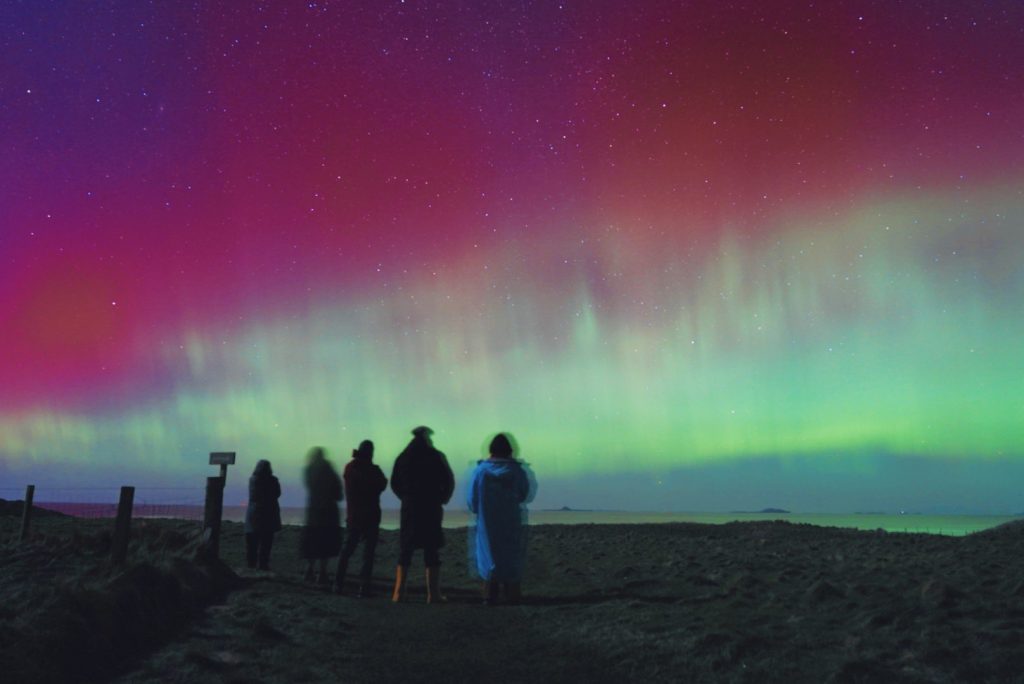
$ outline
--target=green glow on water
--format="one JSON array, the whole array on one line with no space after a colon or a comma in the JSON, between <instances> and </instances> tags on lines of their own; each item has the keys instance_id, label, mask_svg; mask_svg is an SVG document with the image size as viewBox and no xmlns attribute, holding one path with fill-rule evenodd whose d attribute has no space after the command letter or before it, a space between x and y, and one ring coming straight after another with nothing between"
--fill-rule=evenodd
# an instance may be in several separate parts
<instances>
[{"instance_id":1,"label":"green glow on water","mask_svg":"<svg viewBox=\"0 0 1024 684\"><path fill-rule=\"evenodd\" d=\"M718 525L736 522L759 522L782 521L794 524L808 524L823 527L851 528L868 531L883 530L890 533L919 533L961 536L992 528L1005 523L1022 520L1019 516L962 515L872 514L728 513L689 513L598 511L560 511L541 510L529 512L530 525L636 524L692 523ZM444 525L450 529L463 528L474 523L472 514L456 508L447 510ZM303 508L292 508L282 511L285 524L301 525L304 513ZM384 529L398 529L398 510L385 508L381 524ZM243 521L245 508L236 507L225 512L229 520Z\"/></svg>"}]
</instances>

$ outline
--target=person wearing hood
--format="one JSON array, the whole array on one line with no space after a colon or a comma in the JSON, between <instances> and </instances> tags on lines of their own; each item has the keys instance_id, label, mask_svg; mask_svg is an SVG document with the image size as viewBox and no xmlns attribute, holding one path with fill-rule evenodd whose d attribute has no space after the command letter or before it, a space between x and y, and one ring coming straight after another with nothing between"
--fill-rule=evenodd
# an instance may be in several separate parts
<instances>
[{"instance_id":1,"label":"person wearing hood","mask_svg":"<svg viewBox=\"0 0 1024 684\"><path fill-rule=\"evenodd\" d=\"M526 531L524 523L525 503L531 491L530 479L524 465L515 459L511 442L505 434L500 433L490 442L488 459L480 461L473 472L467 491L467 504L470 511L477 515L475 534L469 541L471 554L475 557L476 569L483 582L484 604L493 605L498 599L499 583L503 586L506 601L513 603L518 602L525 558Z\"/></svg>"},{"instance_id":2,"label":"person wearing hood","mask_svg":"<svg viewBox=\"0 0 1024 684\"><path fill-rule=\"evenodd\" d=\"M312 581L314 577L314 562L319 561L319 572L316 578L318 584L328 585L330 580L327 571L327 560L337 555L341 547L341 530L338 503L343 497L341 481L332 463L326 459L325 450L321 447L313 447L308 453L308 464L304 472L304 479L307 491L306 517L301 539L301 555L308 561L305 576L306 581Z\"/></svg>"},{"instance_id":3,"label":"person wearing hood","mask_svg":"<svg viewBox=\"0 0 1024 684\"><path fill-rule=\"evenodd\" d=\"M427 583L427 603L434 603L444 600L439 591L439 550L445 543L442 527L443 507L450 499L454 490L454 477L444 454L434 447L431 438L433 431L422 425L412 430L413 438L396 460L391 474L391 488L401 502L399 539L400 549L392 601L404 601L407 572L415 549L423 548Z\"/></svg>"},{"instance_id":4,"label":"person wearing hood","mask_svg":"<svg viewBox=\"0 0 1024 684\"><path fill-rule=\"evenodd\" d=\"M246 546L247 564L249 568L269 569L269 560L274 534L282 529L279 501L281 490L278 478L273 475L270 461L259 459L249 480L249 493L244 525Z\"/></svg>"},{"instance_id":5,"label":"person wearing hood","mask_svg":"<svg viewBox=\"0 0 1024 684\"><path fill-rule=\"evenodd\" d=\"M365 439L352 454L352 459L346 466L343 473L345 496L347 501L346 516L347 534L339 561L335 584L335 592L342 595L349 561L359 543L363 541L363 558L360 573L360 584L357 596L362 597L370 595L372 572L381 519L380 496L387 486L387 480L380 468L373 463L374 443Z\"/></svg>"}]
</instances>

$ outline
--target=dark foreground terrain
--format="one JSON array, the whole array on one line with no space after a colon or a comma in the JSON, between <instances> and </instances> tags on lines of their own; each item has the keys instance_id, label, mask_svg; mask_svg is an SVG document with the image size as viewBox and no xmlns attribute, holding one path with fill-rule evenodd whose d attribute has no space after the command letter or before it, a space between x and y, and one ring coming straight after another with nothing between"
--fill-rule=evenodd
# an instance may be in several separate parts
<instances>
[{"instance_id":1,"label":"dark foreground terrain","mask_svg":"<svg viewBox=\"0 0 1024 684\"><path fill-rule=\"evenodd\" d=\"M392 605L387 596L397 551L395 532L383 532L378 555L377 598L338 597L301 581L297 527L279 533L270 573L244 569L241 525L226 524L222 553L227 565L194 562L200 531L193 521L135 521L128 565L113 569L108 562L110 522L41 517L31 543L16 544L17 517L0 517L0 677L3 681L232 682L586 681L811 682L1024 682L1024 525L1014 523L963 538L870 532L783 523L543 526L532 528L524 604L486 608L478 604L478 586L466 567L466 530L449 530L442 581L449 599L447 605L425 606L421 565L413 568L409 604Z\"/></svg>"}]
</instances>

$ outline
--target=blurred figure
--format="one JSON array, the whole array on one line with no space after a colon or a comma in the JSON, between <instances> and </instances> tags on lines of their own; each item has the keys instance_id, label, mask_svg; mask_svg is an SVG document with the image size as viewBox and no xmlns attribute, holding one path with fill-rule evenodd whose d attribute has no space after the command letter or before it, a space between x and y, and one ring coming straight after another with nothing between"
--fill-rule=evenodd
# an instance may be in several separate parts
<instances>
[{"instance_id":1,"label":"blurred figure","mask_svg":"<svg viewBox=\"0 0 1024 684\"><path fill-rule=\"evenodd\" d=\"M359 597L369 596L371 589L372 572L381 518L380 495L385 489L388 482L381 469L373 463L374 446L372 441L364 440L352 454L352 459L345 467L343 476L345 493L347 501L346 520L347 534L338 565L334 590L340 594L344 593L344 584L348 563L359 542L363 541L363 558L360 573Z\"/></svg>"},{"instance_id":2,"label":"blurred figure","mask_svg":"<svg viewBox=\"0 0 1024 684\"><path fill-rule=\"evenodd\" d=\"M427 602L432 603L444 600L439 591L439 550L445 543L442 529L443 505L449 501L454 490L454 477L444 454L434 447L431 438L433 431L422 425L412 431L414 437L396 460L391 477L391 487L401 502L400 525L400 551L392 600L396 602L404 600L407 575L413 552L417 548L423 548L427 585Z\"/></svg>"},{"instance_id":3,"label":"blurred figure","mask_svg":"<svg viewBox=\"0 0 1024 684\"><path fill-rule=\"evenodd\" d=\"M305 579L311 582L314 578L314 562L319 561L319 571L316 577L317 584L328 585L327 560L340 552L342 532L337 502L343 498L341 481L334 467L326 458L323 447L313 447L308 453L308 463L304 472L304 480L307 491L306 517L301 539L301 556L307 560Z\"/></svg>"},{"instance_id":4,"label":"blurred figure","mask_svg":"<svg viewBox=\"0 0 1024 684\"><path fill-rule=\"evenodd\" d=\"M483 582L484 604L491 605L497 602L500 582L504 589L505 600L510 603L516 603L521 597L521 581L525 559L526 536L525 523L525 504L531 492L531 478L522 464L514 458L514 450L510 440L504 433L498 433L489 444L489 458L479 462L474 471L467 489L467 503L469 510L477 515L475 533L469 541L476 564L476 569Z\"/></svg>"},{"instance_id":5,"label":"blurred figure","mask_svg":"<svg viewBox=\"0 0 1024 684\"><path fill-rule=\"evenodd\" d=\"M270 461L259 459L249 480L248 503L245 516L245 533L247 564L249 568L269 569L269 558L275 533L282 529L279 502L281 491L279 480L273 475Z\"/></svg>"}]
</instances>

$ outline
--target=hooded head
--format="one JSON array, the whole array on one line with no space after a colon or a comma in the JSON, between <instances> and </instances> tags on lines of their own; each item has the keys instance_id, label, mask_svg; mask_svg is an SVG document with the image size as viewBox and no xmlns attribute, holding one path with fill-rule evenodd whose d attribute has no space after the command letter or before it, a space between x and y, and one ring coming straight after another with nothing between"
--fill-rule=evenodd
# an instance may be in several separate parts
<instances>
[{"instance_id":1,"label":"hooded head","mask_svg":"<svg viewBox=\"0 0 1024 684\"><path fill-rule=\"evenodd\" d=\"M257 462L253 472L253 476L258 477L264 477L273 475L270 461L262 459Z\"/></svg>"},{"instance_id":2,"label":"hooded head","mask_svg":"<svg viewBox=\"0 0 1024 684\"><path fill-rule=\"evenodd\" d=\"M326 457L324 448L317 446L311 448L308 453L307 458L308 464L313 465L325 461Z\"/></svg>"},{"instance_id":3,"label":"hooded head","mask_svg":"<svg viewBox=\"0 0 1024 684\"><path fill-rule=\"evenodd\" d=\"M370 440L363 440L357 449L352 451L352 457L355 459L364 459L369 461L372 460L374 451L374 443Z\"/></svg>"},{"instance_id":4,"label":"hooded head","mask_svg":"<svg viewBox=\"0 0 1024 684\"><path fill-rule=\"evenodd\" d=\"M512 458L514 451L511 443L507 436L503 433L499 433L492 439L489 448L490 457L508 459Z\"/></svg>"}]
</instances>

